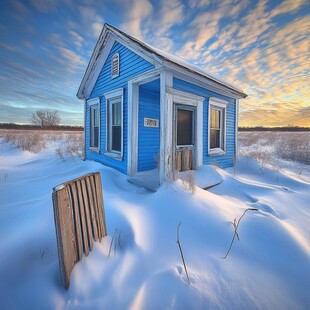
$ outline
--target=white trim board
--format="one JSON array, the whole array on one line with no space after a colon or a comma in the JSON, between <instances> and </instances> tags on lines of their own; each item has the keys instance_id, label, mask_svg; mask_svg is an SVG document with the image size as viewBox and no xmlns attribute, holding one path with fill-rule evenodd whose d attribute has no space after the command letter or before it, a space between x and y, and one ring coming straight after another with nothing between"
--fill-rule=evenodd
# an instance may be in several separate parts
<instances>
[{"instance_id":1,"label":"white trim board","mask_svg":"<svg viewBox=\"0 0 310 310\"><path fill-rule=\"evenodd\" d=\"M215 97L211 97L209 98L208 109L208 156L221 156L226 154L226 133L227 125L226 127L227 118L226 113L227 115L227 108L228 102L224 100ZM210 146L210 134L211 114L211 107L218 108L221 112L222 110L221 117L222 119L220 120L223 127L224 128L220 128L220 133L221 143L223 146L223 148L219 148L211 149Z\"/></svg>"}]
</instances>

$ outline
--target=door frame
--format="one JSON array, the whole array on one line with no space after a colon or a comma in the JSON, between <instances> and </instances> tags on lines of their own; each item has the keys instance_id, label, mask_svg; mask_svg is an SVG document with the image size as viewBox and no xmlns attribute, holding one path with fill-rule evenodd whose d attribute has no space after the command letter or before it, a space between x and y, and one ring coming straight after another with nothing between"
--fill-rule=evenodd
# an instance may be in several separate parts
<instances>
[{"instance_id":1,"label":"door frame","mask_svg":"<svg viewBox=\"0 0 310 310\"><path fill-rule=\"evenodd\" d=\"M197 158L196 154L197 152L196 147L197 149L197 125L196 127L197 119L197 107L192 105L186 105L182 104L174 103L174 121L175 121L173 133L173 144L174 148L173 153L173 163L176 168L177 164L177 160L178 156L177 155L179 151L184 150L192 151L191 158L191 170L195 170L196 166L196 162ZM178 112L179 110L183 110L192 112L192 144L190 145L178 145L177 141L178 137Z\"/></svg>"},{"instance_id":2,"label":"door frame","mask_svg":"<svg viewBox=\"0 0 310 310\"><path fill-rule=\"evenodd\" d=\"M171 165L175 165L176 143L176 133L175 135L176 127L176 115L175 110L177 105L182 106L195 107L196 109L195 127L196 137L196 144L194 157L195 163L195 168L197 168L203 164L203 107L204 97L170 88L168 88L166 93L170 94L170 99L168 103L172 106L172 110L173 116L171 119L172 132L171 141L172 161Z\"/></svg>"}]
</instances>

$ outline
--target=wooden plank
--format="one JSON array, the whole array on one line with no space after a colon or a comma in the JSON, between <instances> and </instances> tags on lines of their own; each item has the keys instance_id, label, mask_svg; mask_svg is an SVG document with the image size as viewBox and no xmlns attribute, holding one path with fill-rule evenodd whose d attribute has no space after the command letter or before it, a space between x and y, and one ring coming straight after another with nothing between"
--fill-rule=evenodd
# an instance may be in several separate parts
<instances>
[{"instance_id":1,"label":"wooden plank","mask_svg":"<svg viewBox=\"0 0 310 310\"><path fill-rule=\"evenodd\" d=\"M87 191L85 181L84 179L81 179L81 186L83 198L85 214L86 219L87 233L89 245L89 249L92 250L93 246L92 227L90 216L89 204L88 199Z\"/></svg>"},{"instance_id":2,"label":"wooden plank","mask_svg":"<svg viewBox=\"0 0 310 310\"><path fill-rule=\"evenodd\" d=\"M65 186L53 193L53 203L55 219L55 225L57 238L59 259L60 268L62 280L63 284L66 289L69 287L70 279L70 275L73 268L75 264L78 261L77 248L74 228L73 221L73 217L68 190Z\"/></svg>"},{"instance_id":3,"label":"wooden plank","mask_svg":"<svg viewBox=\"0 0 310 310\"><path fill-rule=\"evenodd\" d=\"M83 197L82 193L80 180L77 180L76 182L76 186L78 195L79 207L81 223L81 227L83 240L83 246L85 255L88 256L89 254L89 245L88 238L87 227L85 211Z\"/></svg>"},{"instance_id":4,"label":"wooden plank","mask_svg":"<svg viewBox=\"0 0 310 310\"><path fill-rule=\"evenodd\" d=\"M177 171L181 171L182 167L182 151L177 151L176 166L177 166L176 170L177 168Z\"/></svg>"},{"instance_id":5,"label":"wooden plank","mask_svg":"<svg viewBox=\"0 0 310 310\"><path fill-rule=\"evenodd\" d=\"M94 175L91 175L89 178L94 201L94 205L96 220L97 221L98 235L99 241L101 240L103 236L102 233L102 225L101 220L99 214L98 206L98 202L96 190L95 184Z\"/></svg>"},{"instance_id":6,"label":"wooden plank","mask_svg":"<svg viewBox=\"0 0 310 310\"><path fill-rule=\"evenodd\" d=\"M90 220L91 218L93 236L95 241L98 241L98 228L97 223L95 210L95 206L93 194L90 182L90 176L88 176L85 178L86 184L86 188L88 196L90 215Z\"/></svg>"},{"instance_id":7,"label":"wooden plank","mask_svg":"<svg viewBox=\"0 0 310 310\"><path fill-rule=\"evenodd\" d=\"M98 207L99 217L102 224L102 228L103 236L107 236L106 221L105 217L104 206L103 197L101 180L99 171L98 172L94 174L95 180L95 184L97 196Z\"/></svg>"},{"instance_id":8,"label":"wooden plank","mask_svg":"<svg viewBox=\"0 0 310 310\"><path fill-rule=\"evenodd\" d=\"M82 259L83 251L83 244L81 228L81 221L80 217L79 204L75 182L74 182L69 185L66 186L70 189L71 196L71 200L73 208L73 214L75 230L75 233L77 244L78 261Z\"/></svg>"}]
</instances>

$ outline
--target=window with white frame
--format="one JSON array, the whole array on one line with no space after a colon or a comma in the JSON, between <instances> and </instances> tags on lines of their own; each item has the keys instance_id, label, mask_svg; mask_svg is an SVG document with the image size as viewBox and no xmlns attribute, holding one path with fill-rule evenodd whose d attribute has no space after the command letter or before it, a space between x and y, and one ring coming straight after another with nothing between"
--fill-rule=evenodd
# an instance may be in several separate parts
<instances>
[{"instance_id":1,"label":"window with white frame","mask_svg":"<svg viewBox=\"0 0 310 310\"><path fill-rule=\"evenodd\" d=\"M117 90L104 94L106 98L106 112L107 126L106 147L107 155L117 158L121 158L123 153L123 89L117 89Z\"/></svg>"},{"instance_id":2,"label":"window with white frame","mask_svg":"<svg viewBox=\"0 0 310 310\"><path fill-rule=\"evenodd\" d=\"M97 103L90 104L90 147L92 148L99 149L100 126L100 115L99 104L97 100Z\"/></svg>"},{"instance_id":3,"label":"window with white frame","mask_svg":"<svg viewBox=\"0 0 310 310\"><path fill-rule=\"evenodd\" d=\"M112 57L111 64L111 75L112 79L118 77L119 75L119 53L115 53Z\"/></svg>"},{"instance_id":4,"label":"window with white frame","mask_svg":"<svg viewBox=\"0 0 310 310\"><path fill-rule=\"evenodd\" d=\"M208 136L209 140L208 145L209 155L220 155L225 153L226 149L226 124L225 126L226 118L226 112L227 102L223 100L216 98L211 97L209 100L209 121Z\"/></svg>"}]
</instances>

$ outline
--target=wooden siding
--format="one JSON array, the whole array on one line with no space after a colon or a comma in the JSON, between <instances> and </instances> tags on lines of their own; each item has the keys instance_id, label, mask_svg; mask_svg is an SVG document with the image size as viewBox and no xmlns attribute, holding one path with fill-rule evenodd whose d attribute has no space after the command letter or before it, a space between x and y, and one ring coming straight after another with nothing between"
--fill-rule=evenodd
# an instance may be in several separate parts
<instances>
[{"instance_id":1,"label":"wooden siding","mask_svg":"<svg viewBox=\"0 0 310 310\"><path fill-rule=\"evenodd\" d=\"M233 166L235 151L235 111L236 107L235 100L232 98L227 97L193 84L187 82L177 78L173 78L173 88L182 91L195 94L201 96L205 97L203 111L203 164L207 165L210 164L215 164L223 168L225 168ZM209 97L216 97L228 101L226 113L226 154L218 156L208 156L208 117Z\"/></svg>"},{"instance_id":2,"label":"wooden siding","mask_svg":"<svg viewBox=\"0 0 310 310\"><path fill-rule=\"evenodd\" d=\"M139 114L138 137L138 171L143 171L150 170L156 168L156 157L160 151L160 127L156 128L144 127L144 119L145 117L149 118L160 119L160 98L159 79L154 82L150 83L150 86L147 84L140 86L139 93L139 109L138 116Z\"/></svg>"},{"instance_id":3,"label":"wooden siding","mask_svg":"<svg viewBox=\"0 0 310 310\"><path fill-rule=\"evenodd\" d=\"M89 149L90 131L89 106L86 104L85 127L85 159L94 160L116 169L124 173L127 173L127 143L128 139L127 135L128 119L128 113L127 109L128 105L128 93L127 88L128 84L128 80L138 75L154 68L154 66L133 52L122 45L118 42L115 42L103 67L92 91L89 99L100 98L100 150L99 154ZM102 94L122 87L124 89L123 106L123 156L122 160L113 159L104 155L106 148L106 101L104 95ZM113 55L118 52L119 53L120 65L120 75L112 80L111 76L111 60Z\"/></svg>"}]
</instances>

